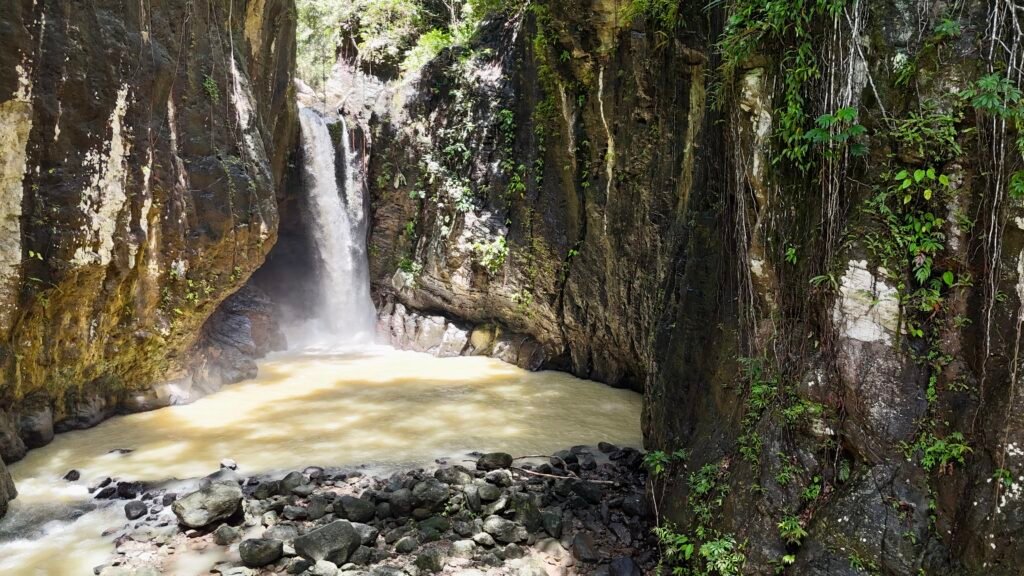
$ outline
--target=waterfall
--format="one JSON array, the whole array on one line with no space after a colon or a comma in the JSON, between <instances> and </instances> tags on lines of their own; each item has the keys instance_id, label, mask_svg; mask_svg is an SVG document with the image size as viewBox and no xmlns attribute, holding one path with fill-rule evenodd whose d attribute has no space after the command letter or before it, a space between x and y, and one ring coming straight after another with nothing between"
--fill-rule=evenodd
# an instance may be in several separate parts
<instances>
[{"instance_id":1,"label":"waterfall","mask_svg":"<svg viewBox=\"0 0 1024 576\"><path fill-rule=\"evenodd\" d=\"M321 298L319 316L330 336L335 340L349 343L370 342L374 333L375 313L370 296L361 159L352 149L347 125L343 117L341 123L341 133L344 180L344 190L339 191L335 163L336 152L326 122L316 111L303 107L300 114L312 236L320 258Z\"/></svg>"}]
</instances>

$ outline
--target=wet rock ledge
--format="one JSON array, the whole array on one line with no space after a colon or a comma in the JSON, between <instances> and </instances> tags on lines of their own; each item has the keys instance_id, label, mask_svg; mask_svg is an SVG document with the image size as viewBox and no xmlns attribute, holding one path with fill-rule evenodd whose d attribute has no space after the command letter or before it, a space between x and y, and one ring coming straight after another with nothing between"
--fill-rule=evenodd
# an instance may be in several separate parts
<instances>
[{"instance_id":1,"label":"wet rock ledge","mask_svg":"<svg viewBox=\"0 0 1024 576\"><path fill-rule=\"evenodd\" d=\"M118 535L115 558L94 572L102 576L166 574L181 557L190 554L219 554L223 559L209 573L235 576L294 575L317 576L415 576L434 574L552 576L574 574L629 576L651 573L658 562L643 491L645 479L640 451L602 443L595 449L579 446L548 457L514 458L506 453L476 454L461 462L440 461L437 470L417 469L395 473L387 477L311 468L277 477L240 478L228 460L221 471L203 480L197 491L179 496L160 490L107 492L107 498L123 492L132 498L123 505L128 522ZM110 482L96 493L121 484Z\"/></svg>"}]
</instances>

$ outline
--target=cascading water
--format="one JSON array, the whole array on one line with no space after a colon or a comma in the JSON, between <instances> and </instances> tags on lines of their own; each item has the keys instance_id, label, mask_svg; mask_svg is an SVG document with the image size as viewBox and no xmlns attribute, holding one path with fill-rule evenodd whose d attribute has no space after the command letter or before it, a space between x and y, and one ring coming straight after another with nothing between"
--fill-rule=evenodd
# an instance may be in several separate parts
<instances>
[{"instance_id":1,"label":"cascading water","mask_svg":"<svg viewBox=\"0 0 1024 576\"><path fill-rule=\"evenodd\" d=\"M374 307L370 298L361 158L352 149L347 124L343 117L341 121L342 156L344 163L344 191L338 190L335 160L336 150L326 123L316 111L304 107L300 112L306 177L308 182L309 206L313 239L320 256L321 270L320 278L322 299L319 316L331 338L337 342L354 343L372 341L375 321Z\"/></svg>"}]
</instances>

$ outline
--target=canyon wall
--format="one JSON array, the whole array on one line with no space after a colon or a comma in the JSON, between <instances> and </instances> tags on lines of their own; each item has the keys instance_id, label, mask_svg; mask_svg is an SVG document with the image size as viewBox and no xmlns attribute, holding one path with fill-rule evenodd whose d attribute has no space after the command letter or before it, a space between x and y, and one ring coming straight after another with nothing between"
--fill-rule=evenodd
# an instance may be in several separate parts
<instances>
[{"instance_id":1,"label":"canyon wall","mask_svg":"<svg viewBox=\"0 0 1024 576\"><path fill-rule=\"evenodd\" d=\"M1015 573L1024 553L1020 496L1024 405L1016 391L1021 304L1021 155L1016 142L1021 124L1018 15L1008 2L736 2L730 7L682 3L678 14L653 8L630 19L616 1L539 2L487 22L470 45L450 47L417 73L385 87L348 67L336 102L368 127L369 185L373 195L371 265L385 336L400 344L441 353L492 353L495 334L510 334L500 352L520 365L550 367L645 392L647 446L664 465L648 486L663 525L693 545L691 558L674 560L691 573L906 574Z\"/></svg>"},{"instance_id":2,"label":"canyon wall","mask_svg":"<svg viewBox=\"0 0 1024 576\"><path fill-rule=\"evenodd\" d=\"M55 431L91 426L118 410L145 409L189 399L208 388L253 370L250 355L277 343L276 327L270 325L266 298L250 291L237 295L212 326L202 328L221 301L241 287L274 244L278 225L278 196L294 137L295 13L293 3L285 0L133 2L43 2L14 0L6 2L0 21L0 288L0 454L8 462L51 439ZM223 325L236 323L227 337Z\"/></svg>"}]
</instances>

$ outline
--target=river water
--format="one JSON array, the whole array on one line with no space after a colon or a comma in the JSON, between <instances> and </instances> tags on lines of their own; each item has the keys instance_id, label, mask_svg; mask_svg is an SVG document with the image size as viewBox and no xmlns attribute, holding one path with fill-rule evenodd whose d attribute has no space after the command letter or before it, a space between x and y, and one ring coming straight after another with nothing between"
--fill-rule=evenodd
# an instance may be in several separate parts
<instances>
[{"instance_id":1,"label":"river water","mask_svg":"<svg viewBox=\"0 0 1024 576\"><path fill-rule=\"evenodd\" d=\"M197 478L216 471L222 458L235 459L243 476L315 465L344 468L364 465L377 470L431 464L436 457L466 457L468 451L505 451L517 456L548 453L574 445L605 441L639 448L641 395L554 372L528 372L489 357L439 358L379 346L347 351L308 349L275 355L262 362L258 379L228 387L193 404L115 418L88 430L59 435L50 445L30 452L24 460L10 467L20 493L0 527L0 574L60 576L88 575L111 554L113 536L100 536L105 530L124 526L123 501L95 510L85 487L103 477L150 481ZM81 480L72 483L60 479L71 468L81 472Z\"/></svg>"}]
</instances>

